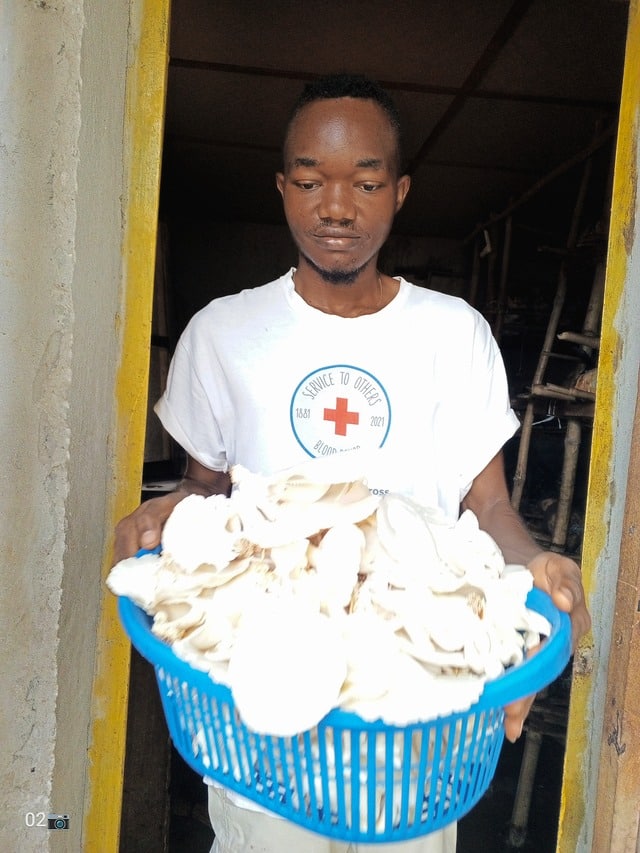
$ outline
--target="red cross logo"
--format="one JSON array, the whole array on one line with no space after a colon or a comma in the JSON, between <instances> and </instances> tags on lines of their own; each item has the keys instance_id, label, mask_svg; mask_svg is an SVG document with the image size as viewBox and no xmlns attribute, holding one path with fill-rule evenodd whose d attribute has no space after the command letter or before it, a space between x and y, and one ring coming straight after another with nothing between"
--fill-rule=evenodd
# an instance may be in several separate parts
<instances>
[{"instance_id":1,"label":"red cross logo","mask_svg":"<svg viewBox=\"0 0 640 853\"><path fill-rule=\"evenodd\" d=\"M359 424L359 414L348 410L348 398L337 397L336 400L336 405L335 409L324 408L324 421L335 421L335 435L347 436L347 424Z\"/></svg>"}]
</instances>

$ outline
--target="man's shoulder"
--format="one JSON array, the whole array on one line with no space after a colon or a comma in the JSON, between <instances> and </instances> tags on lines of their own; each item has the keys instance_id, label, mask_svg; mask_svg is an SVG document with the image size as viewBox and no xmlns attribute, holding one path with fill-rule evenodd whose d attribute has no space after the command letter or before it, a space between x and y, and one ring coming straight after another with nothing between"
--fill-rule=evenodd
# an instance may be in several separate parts
<instances>
[{"instance_id":1,"label":"man's shoulder","mask_svg":"<svg viewBox=\"0 0 640 853\"><path fill-rule=\"evenodd\" d=\"M432 314L448 315L454 317L467 317L474 320L480 316L478 311L474 308L462 297L448 293L431 289L402 279L403 285L406 289L408 296L408 302L411 307L420 307Z\"/></svg>"},{"instance_id":2,"label":"man's shoulder","mask_svg":"<svg viewBox=\"0 0 640 853\"><path fill-rule=\"evenodd\" d=\"M250 317L258 310L276 306L278 296L283 293L283 284L288 274L280 277L265 284L243 289L237 292L216 297L194 315L191 323L207 323L214 319L219 319L223 317L231 317L236 315Z\"/></svg>"}]
</instances>

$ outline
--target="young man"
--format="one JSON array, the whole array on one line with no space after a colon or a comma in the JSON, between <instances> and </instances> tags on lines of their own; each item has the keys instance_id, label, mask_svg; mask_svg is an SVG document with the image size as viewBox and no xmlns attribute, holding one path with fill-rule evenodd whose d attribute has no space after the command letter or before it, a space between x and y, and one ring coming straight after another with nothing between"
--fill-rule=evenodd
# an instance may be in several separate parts
<instances>
[{"instance_id":1,"label":"young man","mask_svg":"<svg viewBox=\"0 0 640 853\"><path fill-rule=\"evenodd\" d=\"M190 493L209 494L229 491L229 467L237 462L256 472L271 473L309 458L358 448L369 455L368 484L374 492L400 491L457 519L461 508L470 508L503 551L506 561L528 565L536 585L551 594L558 607L571 613L575 640L590 628L578 565L560 554L541 551L511 508L500 449L519 426L510 406L503 364L486 321L463 301L383 275L377 268L378 255L409 189L410 178L402 173L398 115L388 95L370 80L337 74L307 86L294 109L285 138L283 171L275 178L299 257L297 267L272 283L213 301L193 318L176 349L166 391L156 408L163 424L188 454L187 474L175 493L145 503L117 526L116 560L159 544L162 526L176 503ZM246 849L270 853L322 853L370 849L328 841L270 815L253 810L220 788L210 787L210 811L216 835L215 853L240 853ZM419 853L454 853L455 825L439 833L385 849ZM532 700L524 700L508 707L505 725L508 739L517 739Z\"/></svg>"}]
</instances>

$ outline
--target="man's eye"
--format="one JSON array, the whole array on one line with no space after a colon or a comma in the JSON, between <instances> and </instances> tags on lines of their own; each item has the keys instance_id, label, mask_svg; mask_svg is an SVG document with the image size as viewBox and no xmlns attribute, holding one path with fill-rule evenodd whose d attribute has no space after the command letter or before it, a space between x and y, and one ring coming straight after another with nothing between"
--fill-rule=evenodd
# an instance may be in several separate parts
<instances>
[{"instance_id":1,"label":"man's eye","mask_svg":"<svg viewBox=\"0 0 640 853\"><path fill-rule=\"evenodd\" d=\"M376 191L378 189L379 185L370 183L366 183L361 185L361 189L367 193L371 193Z\"/></svg>"},{"instance_id":2,"label":"man's eye","mask_svg":"<svg viewBox=\"0 0 640 853\"><path fill-rule=\"evenodd\" d=\"M298 181L297 184L298 188L305 190L311 190L313 189L318 185L314 182L308 181Z\"/></svg>"}]
</instances>

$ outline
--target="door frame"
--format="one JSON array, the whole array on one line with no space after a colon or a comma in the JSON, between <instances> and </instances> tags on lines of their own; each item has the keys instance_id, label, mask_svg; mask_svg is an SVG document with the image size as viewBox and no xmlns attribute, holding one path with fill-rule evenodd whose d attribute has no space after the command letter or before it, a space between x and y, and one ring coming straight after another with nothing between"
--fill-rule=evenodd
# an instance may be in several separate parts
<instances>
[{"instance_id":1,"label":"door frame","mask_svg":"<svg viewBox=\"0 0 640 853\"><path fill-rule=\"evenodd\" d=\"M128 55L122 149L127 196L122 201L123 236L122 247L121 308L116 327L120 356L112 418L114 486L105 521L106 529L113 530L117 521L133 510L140 502L147 412L147 395L160 179L169 52L170 0L129 0ZM103 592L97 632L97 648L92 698L87 778L88 783L83 824L83 850L88 853L119 850L129 684L130 644L119 622L116 599L103 584L113 562L110 547L102 563Z\"/></svg>"},{"instance_id":2,"label":"door frame","mask_svg":"<svg viewBox=\"0 0 640 853\"><path fill-rule=\"evenodd\" d=\"M638 409L640 350L640 194L638 184L640 169L640 3L631 0L629 12L615 160L596 399L582 555L583 576L593 620L593 631L576 652L567 735L557 849L558 853L574 853L579 850L637 851L640 792L640 726L638 680L640 657L638 626L640 621L639 568L633 556L633 530L640 531L640 508L637 478L639 449L632 444L640 439L640 413Z\"/></svg>"},{"instance_id":3,"label":"door frame","mask_svg":"<svg viewBox=\"0 0 640 853\"><path fill-rule=\"evenodd\" d=\"M629 3L629 20L615 166L597 392L582 559L584 580L595 628L576 653L576 674L571 696L557 850L561 853L592 849L597 800L597 780L605 719L605 703L611 700L612 685L605 691L612 633L618 624L614 603L629 466L629 444L638 393L637 376L640 356L633 342L633 322L640 318L637 287L640 248L639 163L638 133L640 109L640 11L638 0ZM162 142L167 84L170 0L131 0L130 62L127 71L127 105L123 148L130 189L123 211L126 230L123 247L123 307L121 317L121 361L115 410L116 489L110 512L113 523L139 503L147 406L147 387ZM106 594L99 624L97 663L92 714L88 807L84 826L85 851L118 850L128 697L129 645L119 625L114 597ZM635 790L619 786L616 810L598 811L599 829L613 837L619 807L640 801L640 773L635 773ZM108 572L111 554L104 555L103 576Z\"/></svg>"}]
</instances>

